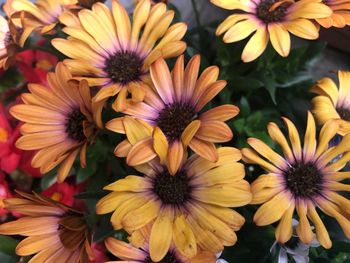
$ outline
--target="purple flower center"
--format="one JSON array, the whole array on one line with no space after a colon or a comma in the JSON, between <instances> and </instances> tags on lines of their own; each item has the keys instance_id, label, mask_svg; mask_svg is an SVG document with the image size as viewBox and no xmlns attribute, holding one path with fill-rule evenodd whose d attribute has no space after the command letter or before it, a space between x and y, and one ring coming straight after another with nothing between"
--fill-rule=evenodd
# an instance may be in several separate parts
<instances>
[{"instance_id":1,"label":"purple flower center","mask_svg":"<svg viewBox=\"0 0 350 263\"><path fill-rule=\"evenodd\" d=\"M309 198L311 199L315 196L321 193L322 189L322 174L319 170L314 163L310 162L306 163L302 162L296 162L289 167L284 173L287 190L288 189L291 191L295 197Z\"/></svg>"},{"instance_id":2,"label":"purple flower center","mask_svg":"<svg viewBox=\"0 0 350 263\"><path fill-rule=\"evenodd\" d=\"M164 258L160 261L157 263L183 263L177 259L174 253L170 252L168 252ZM155 263L151 260L150 256L149 258L148 256L144 262L145 263Z\"/></svg>"},{"instance_id":3,"label":"purple flower center","mask_svg":"<svg viewBox=\"0 0 350 263\"><path fill-rule=\"evenodd\" d=\"M81 113L80 109L75 109L67 116L65 126L66 124L66 132L70 138L78 142L82 142L87 139L86 138L84 131L83 123L86 119L85 115Z\"/></svg>"},{"instance_id":4,"label":"purple flower center","mask_svg":"<svg viewBox=\"0 0 350 263\"><path fill-rule=\"evenodd\" d=\"M283 21L285 17L287 9L291 4L290 2L286 2L274 0L262 0L258 5L256 10L256 14L258 18L262 20L264 23L268 24L270 23Z\"/></svg>"},{"instance_id":5,"label":"purple flower center","mask_svg":"<svg viewBox=\"0 0 350 263\"><path fill-rule=\"evenodd\" d=\"M106 61L104 70L108 75L111 80L116 83L126 84L135 81L139 81L142 74L143 59L138 56L135 52L127 51L118 51L108 59Z\"/></svg>"},{"instance_id":6,"label":"purple flower center","mask_svg":"<svg viewBox=\"0 0 350 263\"><path fill-rule=\"evenodd\" d=\"M191 186L189 184L189 179L187 175L184 171L180 171L173 176L166 172L161 173L157 175L153 180L153 190L156 195L161 199L162 203L166 204L177 205L183 205L186 201L190 199L191 190ZM168 262L167 260L163 262Z\"/></svg>"},{"instance_id":7,"label":"purple flower center","mask_svg":"<svg viewBox=\"0 0 350 263\"><path fill-rule=\"evenodd\" d=\"M185 129L192 121L196 114L195 110L193 106L187 103L178 102L174 102L174 103L166 105L159 114L156 121L157 125L163 132L169 140L169 141L173 141L177 139L180 139L182 134Z\"/></svg>"},{"instance_id":8,"label":"purple flower center","mask_svg":"<svg viewBox=\"0 0 350 263\"><path fill-rule=\"evenodd\" d=\"M348 121L350 121L350 110L347 108L344 107L340 107L336 109L337 112L341 118L342 119Z\"/></svg>"}]
</instances>

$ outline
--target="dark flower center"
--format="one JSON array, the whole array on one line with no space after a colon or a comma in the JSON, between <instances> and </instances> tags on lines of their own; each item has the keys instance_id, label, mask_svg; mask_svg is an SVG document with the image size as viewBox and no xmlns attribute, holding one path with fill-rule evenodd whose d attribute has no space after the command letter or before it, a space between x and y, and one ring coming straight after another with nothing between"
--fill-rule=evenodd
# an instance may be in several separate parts
<instances>
[{"instance_id":1,"label":"dark flower center","mask_svg":"<svg viewBox=\"0 0 350 263\"><path fill-rule=\"evenodd\" d=\"M143 59L140 58L136 53L128 51L118 51L106 61L105 70L109 76L115 83L119 83L126 84L130 82L139 80L142 73Z\"/></svg>"},{"instance_id":2,"label":"dark flower center","mask_svg":"<svg viewBox=\"0 0 350 263\"><path fill-rule=\"evenodd\" d=\"M299 238L294 236L292 236L290 240L285 243L284 246L292 250L296 249L298 246L300 242Z\"/></svg>"},{"instance_id":3,"label":"dark flower center","mask_svg":"<svg viewBox=\"0 0 350 263\"><path fill-rule=\"evenodd\" d=\"M179 205L183 204L190 199L191 190L191 186L189 184L189 180L187 175L184 171L180 171L173 176L167 172L161 173L156 176L153 181L153 190L155 194L159 197L164 204Z\"/></svg>"},{"instance_id":4,"label":"dark flower center","mask_svg":"<svg viewBox=\"0 0 350 263\"><path fill-rule=\"evenodd\" d=\"M174 253L170 252L168 252L166 256L160 261L157 262L160 263L182 263L181 261L177 260L177 259ZM147 257L144 262L145 263L154 263L151 259L150 257Z\"/></svg>"},{"instance_id":5,"label":"dark flower center","mask_svg":"<svg viewBox=\"0 0 350 263\"><path fill-rule=\"evenodd\" d=\"M341 118L342 119L348 121L350 121L350 110L347 108L344 107L340 107L336 109L337 112Z\"/></svg>"},{"instance_id":6,"label":"dark flower center","mask_svg":"<svg viewBox=\"0 0 350 263\"><path fill-rule=\"evenodd\" d=\"M93 4L98 2L102 2L102 3L106 1L104 0L78 0L79 5L82 7L91 9L91 8Z\"/></svg>"},{"instance_id":7,"label":"dark flower center","mask_svg":"<svg viewBox=\"0 0 350 263\"><path fill-rule=\"evenodd\" d=\"M83 123L86 119L86 117L81 113L80 109L75 109L67 116L66 121L66 132L69 136L72 139L79 142L85 141L86 137L84 133Z\"/></svg>"},{"instance_id":8,"label":"dark flower center","mask_svg":"<svg viewBox=\"0 0 350 263\"><path fill-rule=\"evenodd\" d=\"M273 5L276 3L281 2L277 0L261 0L257 7L257 17L261 19L262 21L266 23L279 22L283 20L285 16L287 10L291 3L287 2L283 2L282 4L278 5Z\"/></svg>"},{"instance_id":9,"label":"dark flower center","mask_svg":"<svg viewBox=\"0 0 350 263\"><path fill-rule=\"evenodd\" d=\"M312 198L316 195L320 194L322 190L322 174L314 164L310 162L308 163L298 162L291 165L288 170L284 174L285 178L287 187L296 197Z\"/></svg>"},{"instance_id":10,"label":"dark flower center","mask_svg":"<svg viewBox=\"0 0 350 263\"><path fill-rule=\"evenodd\" d=\"M166 105L164 109L160 112L156 121L157 124L170 141L173 141L180 138L183 132L187 126L192 121L196 114L194 107L187 103L175 102L176 103Z\"/></svg>"},{"instance_id":11,"label":"dark flower center","mask_svg":"<svg viewBox=\"0 0 350 263\"><path fill-rule=\"evenodd\" d=\"M13 39L11 34L10 31L5 34L4 43L6 47L12 44L13 44Z\"/></svg>"}]
</instances>

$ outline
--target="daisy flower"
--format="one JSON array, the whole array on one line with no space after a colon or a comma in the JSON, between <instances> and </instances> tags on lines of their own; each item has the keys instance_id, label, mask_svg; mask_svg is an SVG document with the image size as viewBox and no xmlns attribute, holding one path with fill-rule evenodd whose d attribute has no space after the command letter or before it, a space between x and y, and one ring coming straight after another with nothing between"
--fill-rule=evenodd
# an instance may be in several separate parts
<instances>
[{"instance_id":1,"label":"daisy flower","mask_svg":"<svg viewBox=\"0 0 350 263\"><path fill-rule=\"evenodd\" d=\"M174 11L167 10L166 5L162 3L151 6L150 0L143 0L138 3L133 14L132 21L124 7L117 0L112 0L112 10L102 3L93 4L92 10L80 10L77 19L68 14L60 20L66 25L70 25L62 30L70 36L68 39L54 39L52 43L54 47L71 59L67 59L63 62L69 67L73 75L78 79L86 79L91 86L97 86L102 87L93 100L100 105L101 112L107 98L118 95L112 106L117 112L126 108L128 91L132 96L131 101L142 101L146 95L146 91L151 83L149 75L149 66L160 57L166 58L178 56L184 52L186 45L182 40L187 28L184 23L177 23L170 26L174 16Z\"/></svg>"},{"instance_id":2,"label":"daisy flower","mask_svg":"<svg viewBox=\"0 0 350 263\"><path fill-rule=\"evenodd\" d=\"M319 18L315 20L320 24L320 25L326 28L334 27L341 28L345 27L346 25L350 25L350 1L348 0L324 0L323 3L332 9L333 13L331 16L323 18Z\"/></svg>"},{"instance_id":3,"label":"daisy flower","mask_svg":"<svg viewBox=\"0 0 350 263\"><path fill-rule=\"evenodd\" d=\"M108 250L114 255L125 261L109 261L115 263L121 262L120 263L127 261L131 261L135 263L148 263L153 262L150 256L148 246L140 247L142 248L137 248L132 245L114 238L108 238L105 240L105 244ZM215 263L216 259L214 254L207 252L201 252L192 258L190 259L184 257L178 253L174 250L169 250L165 256L158 262L163 263L169 263L167 262L176 263L196 263L200 262L207 263Z\"/></svg>"},{"instance_id":4,"label":"daisy flower","mask_svg":"<svg viewBox=\"0 0 350 263\"><path fill-rule=\"evenodd\" d=\"M64 10L64 5L73 5L77 3L77 0L38 0L34 3L28 0L13 0L11 5L14 11L18 11L11 17L17 18L20 14L24 12L23 26L23 31L21 37L21 42L23 44L28 37L34 30L42 34L48 33L50 31L55 27L58 22L58 18Z\"/></svg>"},{"instance_id":5,"label":"daisy flower","mask_svg":"<svg viewBox=\"0 0 350 263\"><path fill-rule=\"evenodd\" d=\"M81 263L86 262L87 258L92 258L90 243L90 235L83 214L71 208L39 194L30 194L19 192L20 198L10 198L4 200L5 208L11 211L25 215L17 220L0 225L0 234L7 235L21 235L27 237L17 244L16 250L16 254L20 256L27 256L34 255L27 263L42 262L62 262Z\"/></svg>"},{"instance_id":6,"label":"daisy flower","mask_svg":"<svg viewBox=\"0 0 350 263\"><path fill-rule=\"evenodd\" d=\"M213 163L195 154L185 161L176 174L171 175L167 168L155 161L138 168L145 176L139 176L131 175L103 188L112 191L98 202L96 206L97 214L104 214L114 212L111 218L112 225L117 230L123 228L129 233L142 229L146 224L151 224L149 240L149 249L151 260L157 262L165 257L172 246L183 256L190 258L194 257L198 251L207 251L215 254L222 251L225 246L233 246L237 240L235 232L241 228L245 220L241 215L228 207L239 207L248 204L251 200L250 184L244 180L245 172L244 165L237 162L242 158L239 150L229 147L218 148L218 161Z\"/></svg>"},{"instance_id":7,"label":"daisy flower","mask_svg":"<svg viewBox=\"0 0 350 263\"><path fill-rule=\"evenodd\" d=\"M16 145L19 149L28 150L39 150L33 158L32 163L33 167L39 167L42 174L46 173L55 167L60 164L58 171L58 181L61 182L66 178L79 152L80 152L80 163L83 168L86 163L86 151L87 145L93 141L96 134L96 129L93 120L93 114L94 110L91 103L90 91L86 81L78 82L74 80L70 81L72 77L68 69L62 63L58 63L55 73L47 73L48 87L37 84L29 84L28 88L30 93L21 94L24 104L19 104L10 108L10 113L16 118L25 123L21 128L22 137L17 140Z\"/></svg>"},{"instance_id":8,"label":"daisy flower","mask_svg":"<svg viewBox=\"0 0 350 263\"><path fill-rule=\"evenodd\" d=\"M184 69L184 56L179 56L172 72L170 72L166 63L163 59L159 59L152 65L150 70L155 89L147 88L146 96L143 102L129 102L126 110L122 111L127 117L115 119L106 124L107 129L117 132L126 133L127 140L118 145L115 152L117 156L127 156L127 165L134 166L147 162L159 155L162 164L167 163L171 173L175 173L180 165L188 146L196 153L213 162L217 160L218 154L214 143L223 143L231 140L233 135L231 129L225 122L240 113L238 107L231 105L224 105L210 109L204 113L200 113L204 106L214 98L226 85L226 81L217 79L220 71L217 66L207 67L199 77L200 55L195 55ZM134 124L138 122L140 125Z\"/></svg>"},{"instance_id":9,"label":"daisy flower","mask_svg":"<svg viewBox=\"0 0 350 263\"><path fill-rule=\"evenodd\" d=\"M350 172L339 172L350 159L350 136L346 135L337 146L329 146L330 141L338 131L338 123L334 120L327 121L320 132L318 144L316 138L316 127L313 115L309 112L303 147L297 130L293 123L288 118L283 118L288 130L291 147L279 128L275 123L269 123L268 130L270 137L282 148L283 156L275 152L263 142L255 138L248 139L248 143L253 149L246 148L242 150L243 158L246 162L260 165L267 172L260 176L252 183L251 188L253 195L252 204L263 204L254 215L254 222L261 227L279 221L275 234L278 242L285 243L291 238L293 233L292 220L295 209L300 221L296 228L296 232L302 242L308 245L313 241L313 232L309 220L314 224L317 239L323 247L330 248L332 244L328 232L317 211L317 207L329 216L335 218L348 238L350 238L350 227L349 215L350 201L338 192L350 191L350 186L340 181L350 178ZM339 155L343 156L337 160L333 159Z\"/></svg>"},{"instance_id":10,"label":"daisy flower","mask_svg":"<svg viewBox=\"0 0 350 263\"><path fill-rule=\"evenodd\" d=\"M216 34L221 35L224 33L223 39L225 43L230 43L239 41L252 35L245 47L242 54L242 61L249 62L254 60L262 54L266 48L269 41L277 52L283 57L287 57L290 51L291 42L289 33L305 39L317 39L319 35L317 26L308 19L314 19L328 17L332 14L332 10L321 2L321 0L302 0L298 1L288 0L241 0L211 0L212 3L220 7L231 10L237 10L241 12L229 16L226 20L221 23L217 29Z\"/></svg>"},{"instance_id":11,"label":"daisy flower","mask_svg":"<svg viewBox=\"0 0 350 263\"><path fill-rule=\"evenodd\" d=\"M2 16L0 16L0 68L4 68L5 70L14 62L18 47L19 43L19 34L20 34L18 29L9 19L9 21Z\"/></svg>"},{"instance_id":12,"label":"daisy flower","mask_svg":"<svg viewBox=\"0 0 350 263\"><path fill-rule=\"evenodd\" d=\"M311 91L318 94L312 101L312 110L318 123L323 124L331 119L335 119L339 120L340 127L338 132L340 135L344 135L350 132L350 72L342 71L338 71L339 85L339 89L332 79L328 78L324 78L318 81Z\"/></svg>"}]
</instances>

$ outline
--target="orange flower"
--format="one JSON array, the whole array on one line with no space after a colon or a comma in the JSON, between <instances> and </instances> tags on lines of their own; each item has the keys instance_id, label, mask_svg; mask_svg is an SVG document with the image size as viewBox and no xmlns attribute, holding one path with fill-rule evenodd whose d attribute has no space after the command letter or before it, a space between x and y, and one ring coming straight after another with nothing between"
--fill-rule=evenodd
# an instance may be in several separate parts
<instances>
[{"instance_id":1,"label":"orange flower","mask_svg":"<svg viewBox=\"0 0 350 263\"><path fill-rule=\"evenodd\" d=\"M21 198L10 198L4 200L5 208L11 211L23 214L24 216L14 221L0 225L0 234L7 235L21 235L27 237L16 246L16 254L20 256L27 256L37 254L27 263L42 262L59 262L82 263L86 262L87 258L93 259L90 244L91 236L83 215L79 212L69 207L38 194L30 194L18 192Z\"/></svg>"},{"instance_id":2,"label":"orange flower","mask_svg":"<svg viewBox=\"0 0 350 263\"><path fill-rule=\"evenodd\" d=\"M138 263L151 262L150 254L146 245L140 248L135 247L132 245L116 239L114 238L108 238L105 240L105 244L108 250L114 255L125 261L112 261L109 263L122 263L126 261L129 262ZM209 252L200 252L194 257L190 259L182 256L176 250L172 249L168 251L168 252L160 262L183 263L216 263L216 258L214 254Z\"/></svg>"},{"instance_id":3,"label":"orange flower","mask_svg":"<svg viewBox=\"0 0 350 263\"><path fill-rule=\"evenodd\" d=\"M285 57L289 55L291 43L290 33L302 38L309 39L318 39L318 29L310 19L314 19L327 17L332 14L332 10L321 2L321 0L301 0L299 1L289 0L211 0L212 3L225 9L241 11L231 15L219 25L215 34L220 35L224 33L223 39L225 43L229 43L236 42L251 36L242 53L242 61L247 62L252 61L259 57L265 50L270 39L273 47L281 56Z\"/></svg>"},{"instance_id":4,"label":"orange flower","mask_svg":"<svg viewBox=\"0 0 350 263\"><path fill-rule=\"evenodd\" d=\"M24 43L28 36L34 31L44 34L50 31L55 27L58 22L58 18L62 13L65 9L65 6L77 4L77 0L37 0L35 4L28 0L12 0L12 9L18 12L12 15L12 19L18 18L22 12L24 12L23 27L23 32L21 38L21 43Z\"/></svg>"},{"instance_id":5,"label":"orange flower","mask_svg":"<svg viewBox=\"0 0 350 263\"><path fill-rule=\"evenodd\" d=\"M92 143L96 134L96 130L93 120L93 114L94 110L91 103L90 91L86 81L81 81L80 83L75 80L70 81L72 77L67 68L60 62L56 68L56 73L48 73L48 88L38 84L29 84L29 89L31 93L22 94L23 104L16 105L10 109L10 113L16 118L24 122L24 124L21 128L22 137L20 137L16 143L17 147L24 150L39 150L33 158L32 163L33 167L40 167L41 173L46 173L55 167L60 164L58 171L58 181L61 182L67 177L75 159L80 151L80 163L84 167L86 163L86 149L88 144Z\"/></svg>"},{"instance_id":6,"label":"orange flower","mask_svg":"<svg viewBox=\"0 0 350 263\"><path fill-rule=\"evenodd\" d=\"M257 164L266 171L251 184L251 190L253 194L252 204L262 204L254 215L254 222L260 226L270 225L279 221L275 234L277 241L284 244L291 239L293 231L292 220L295 213L299 218L299 222L296 228L296 232L302 242L309 245L315 238L309 221L314 224L317 239L323 247L330 248L332 244L329 234L319 214L320 210L338 222L346 237L350 239L350 200L341 194L350 191L350 185L344 181L350 178L350 172L340 170L350 161L350 133L345 136L337 146L332 146L328 143L338 133L339 126L337 120L329 120L323 126L320 132L318 142L316 138L316 126L313 116L309 111L303 146L296 126L288 119L283 118L288 130L288 137L284 136L279 127L274 123L268 124L268 131L271 137L280 147L283 154L281 155L273 150L261 140L254 138L249 138L248 143L253 149L242 148L243 160L249 163Z\"/></svg>"},{"instance_id":7,"label":"orange flower","mask_svg":"<svg viewBox=\"0 0 350 263\"><path fill-rule=\"evenodd\" d=\"M342 28L346 26L346 25L350 25L350 0L323 0L323 3L329 7L333 10L333 14L328 17L315 19L322 26L326 28L335 27Z\"/></svg>"},{"instance_id":8,"label":"orange flower","mask_svg":"<svg viewBox=\"0 0 350 263\"><path fill-rule=\"evenodd\" d=\"M153 262L157 262L164 258L167 254L173 248L184 257L191 258L195 256L201 251L207 251L215 254L222 251L225 246L233 246L237 240L235 231L239 230L245 221L244 217L229 207L242 207L249 203L252 197L249 183L244 179L245 175L244 165L238 162L241 158L241 152L237 149L230 147L223 147L217 149L218 157L217 162L213 163L195 154L188 159L185 158L178 172L172 175L168 169L157 160L136 168L145 175L143 176L130 175L103 188L106 190L113 191L98 201L96 208L97 214L104 214L112 212L111 223L116 230L124 228L128 233L132 233L133 244L139 247L145 244L144 240L136 240L137 231L143 231L144 228L149 227L149 235L145 235L149 248L150 256Z\"/></svg>"},{"instance_id":9,"label":"orange flower","mask_svg":"<svg viewBox=\"0 0 350 263\"><path fill-rule=\"evenodd\" d=\"M225 122L240 113L238 107L231 105L224 105L213 108L206 112L200 113L204 106L220 92L227 85L225 80L217 80L219 73L218 67L214 66L208 68L198 77L200 62L200 56L193 57L184 70L184 56L179 57L172 72L170 72L166 63L163 59L157 60L151 67L151 77L156 89L147 88L144 102L129 102L127 108L124 112L128 116L112 120L106 125L107 129L126 134L127 139L117 146L115 154L120 157L127 157L127 163L132 166L139 165L149 161L159 155L162 164L167 164L169 169L172 174L176 173L186 152L188 147L201 156L213 162L217 161L218 155L214 143L220 143L230 141L233 135L231 129Z\"/></svg>"},{"instance_id":10,"label":"orange flower","mask_svg":"<svg viewBox=\"0 0 350 263\"><path fill-rule=\"evenodd\" d=\"M318 123L323 124L329 120L334 119L338 120L339 128L338 133L343 136L350 133L350 95L349 91L350 87L350 71L338 71L339 85L339 89L332 79L328 78L324 78L318 81L311 91L318 94L312 101L312 110Z\"/></svg>"},{"instance_id":11,"label":"orange flower","mask_svg":"<svg viewBox=\"0 0 350 263\"><path fill-rule=\"evenodd\" d=\"M97 86L102 87L93 100L100 105L100 111L109 97L117 96L113 108L118 111L125 110L128 92L132 94L132 101L142 101L145 96L147 87L151 84L149 74L149 65L160 57L166 58L178 56L185 50L186 44L181 40L187 29L185 23L178 23L170 26L174 16L174 11L168 11L165 4L161 3L151 6L150 0L144 0L137 4L131 22L128 13L118 1L112 0L112 10L102 3L93 4L92 10L80 10L78 17L68 13L60 20L68 26L62 30L69 35L69 39L53 39L52 45L70 58L64 61L77 79L86 79L91 86ZM98 123L102 125L101 120L97 119Z\"/></svg>"}]
</instances>

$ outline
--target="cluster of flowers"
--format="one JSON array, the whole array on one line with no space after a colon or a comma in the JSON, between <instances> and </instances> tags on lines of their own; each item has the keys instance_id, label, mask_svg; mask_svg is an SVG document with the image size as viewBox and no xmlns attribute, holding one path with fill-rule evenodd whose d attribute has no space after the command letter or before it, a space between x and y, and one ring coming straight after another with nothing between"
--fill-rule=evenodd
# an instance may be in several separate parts
<instances>
[{"instance_id":1,"label":"cluster of flowers","mask_svg":"<svg viewBox=\"0 0 350 263\"><path fill-rule=\"evenodd\" d=\"M7 146L0 149L1 167L6 171L14 159L19 160L17 150L34 151L31 165L43 174L57 168L57 182L64 183L78 157L82 168L87 164L86 153L99 135L99 130L106 129L127 137L114 150L115 156L126 158L126 163L143 175L130 175L103 188L111 192L96 204L96 214L112 213L110 221L115 230L124 229L129 235L129 244L110 236L105 241L106 249L122 260L136 262L216 262L216 254L237 242L236 234L246 219L232 208L252 204L262 204L255 214L254 221L259 227L280 221L275 231L277 242L285 243L293 236L292 220L296 210L299 220L296 231L302 242L310 245L314 236L310 223L314 224L317 239L324 248L331 248L332 242L316 208L336 219L347 237L350 238L350 201L337 192L350 190L350 186L340 182L350 177L350 172L340 172L350 159L350 73L339 71L340 87L328 78L320 80L311 91L320 94L314 98L312 111L322 126L318 142L316 138L316 125L313 115L309 112L303 147L296 127L289 119L283 118L288 129L289 141L275 123L268 124L268 131L271 137L281 148L283 156L274 151L261 140L254 138L247 140L251 147L240 150L232 147L220 147L221 143L229 142L234 135L226 122L239 114L238 106L223 105L203 111L205 107L226 85L226 80L219 80L219 67L210 66L200 73L200 55L195 55L186 63L183 54L187 44L182 40L187 28L185 23L172 23L175 14L163 3L141 0L137 3L131 19L122 4L114 0L110 8L99 1L53 0L39 0L34 3L24 0L8 0L3 8L8 17L0 19L1 66L5 69L18 62L17 52L33 32L44 34L52 31L58 23L64 25L62 31L69 36L51 40L52 45L68 58L59 62L53 71L42 75L28 85L29 92L21 94L21 100L9 110L11 115L22 122L16 129L22 134L8 139L11 127L5 120L0 129L0 142ZM281 1L269 0L212 0L213 3L224 8L244 11L232 15L219 26L217 34L225 33L224 42L239 41L256 31L244 50L241 58L245 61L255 60L264 50L269 40L280 55L287 56L291 47L288 31L303 38L312 39L319 37L317 22L326 27L335 26L340 27L350 23L350 3L343 0L330 0L323 4L320 0ZM57 197L57 189L46 195L17 191L17 197L3 199L3 206L10 211L21 215L20 219L0 225L0 234L28 236L17 245L16 254L23 256L36 254L29 262L85 262L94 258L91 242L93 234L81 212ZM260 165L266 172L250 185L245 179L245 168L243 162ZM110 107L121 116L104 122L103 113ZM337 133L344 137L337 146L329 146L329 142ZM46 59L36 67L50 67L57 62ZM167 58L177 58L174 67L170 70L166 62Z\"/></svg>"}]
</instances>

